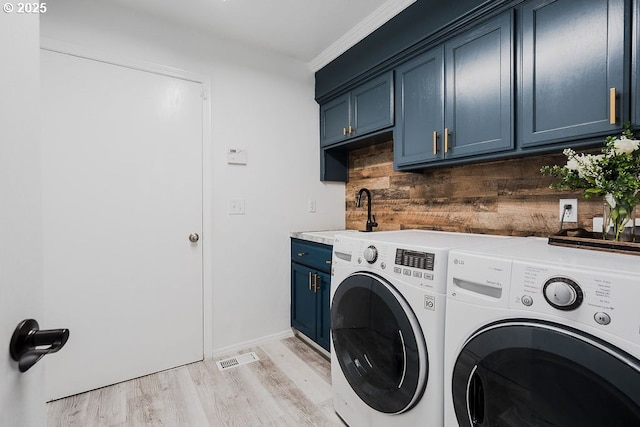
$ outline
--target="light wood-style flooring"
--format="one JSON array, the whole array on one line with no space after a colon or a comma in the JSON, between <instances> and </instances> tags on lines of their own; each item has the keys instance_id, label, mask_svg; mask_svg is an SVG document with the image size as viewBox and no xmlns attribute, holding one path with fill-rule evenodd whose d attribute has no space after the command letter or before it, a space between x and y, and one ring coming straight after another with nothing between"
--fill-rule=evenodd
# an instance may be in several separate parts
<instances>
[{"instance_id":1,"label":"light wood-style flooring","mask_svg":"<svg viewBox=\"0 0 640 427\"><path fill-rule=\"evenodd\" d=\"M231 357L251 350L259 356L259 361L236 367L220 372L214 360L199 362L48 403L48 423L49 427L66 426L99 427L106 426L169 426L173 427L262 426L345 426L333 411L330 378L330 362L296 336L271 342L236 353L227 355Z\"/></svg>"}]
</instances>

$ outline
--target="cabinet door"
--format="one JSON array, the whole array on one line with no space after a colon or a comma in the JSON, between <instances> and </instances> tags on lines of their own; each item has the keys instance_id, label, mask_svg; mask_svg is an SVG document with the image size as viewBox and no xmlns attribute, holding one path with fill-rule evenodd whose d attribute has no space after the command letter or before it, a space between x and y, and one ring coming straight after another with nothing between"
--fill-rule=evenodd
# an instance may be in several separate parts
<instances>
[{"instance_id":1,"label":"cabinet door","mask_svg":"<svg viewBox=\"0 0 640 427\"><path fill-rule=\"evenodd\" d=\"M321 146L326 146L347 139L350 120L350 94L348 93L324 104L320 106L320 138Z\"/></svg>"},{"instance_id":2,"label":"cabinet door","mask_svg":"<svg viewBox=\"0 0 640 427\"><path fill-rule=\"evenodd\" d=\"M625 0L593 0L587 1L561 0L534 0L522 6L519 108L519 137L523 147L539 145L602 133L611 133L620 129L626 113L623 109L626 88L624 77ZM610 92L614 87L616 97L610 103ZM609 119L612 112L615 116L612 124Z\"/></svg>"},{"instance_id":3,"label":"cabinet door","mask_svg":"<svg viewBox=\"0 0 640 427\"><path fill-rule=\"evenodd\" d=\"M353 90L351 94L352 116L350 133L350 137L360 136L377 130L392 126L394 118L393 99L393 85L392 72L389 72L366 83Z\"/></svg>"},{"instance_id":4,"label":"cabinet door","mask_svg":"<svg viewBox=\"0 0 640 427\"><path fill-rule=\"evenodd\" d=\"M514 148L513 127L512 123L514 98L513 83L513 12L507 12L453 39L445 44L446 94L445 107L445 125L448 132L448 144L445 144L445 158L457 158L472 155L506 150Z\"/></svg>"},{"instance_id":5,"label":"cabinet door","mask_svg":"<svg viewBox=\"0 0 640 427\"><path fill-rule=\"evenodd\" d=\"M295 263L291 263L291 325L306 336L314 340L316 339L316 328L317 322L316 317L316 295L311 289L314 271L308 268Z\"/></svg>"},{"instance_id":6,"label":"cabinet door","mask_svg":"<svg viewBox=\"0 0 640 427\"><path fill-rule=\"evenodd\" d=\"M441 133L444 128L443 101L444 78L443 55L442 46L429 51L398 67L395 71L395 99L397 115L396 125L394 133L394 163L396 167L427 162L443 158Z\"/></svg>"},{"instance_id":7,"label":"cabinet door","mask_svg":"<svg viewBox=\"0 0 640 427\"><path fill-rule=\"evenodd\" d=\"M317 342L328 351L330 351L330 281L331 277L329 274L321 272L317 272L317 308Z\"/></svg>"}]
</instances>

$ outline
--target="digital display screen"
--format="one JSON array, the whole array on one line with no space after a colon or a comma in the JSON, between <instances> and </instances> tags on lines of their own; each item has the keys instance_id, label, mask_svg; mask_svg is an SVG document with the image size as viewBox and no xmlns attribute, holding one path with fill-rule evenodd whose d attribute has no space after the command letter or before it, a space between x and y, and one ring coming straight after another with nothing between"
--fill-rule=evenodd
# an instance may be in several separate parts
<instances>
[{"instance_id":1,"label":"digital display screen","mask_svg":"<svg viewBox=\"0 0 640 427\"><path fill-rule=\"evenodd\" d=\"M434 267L434 261L435 255L432 253L421 252L402 249L397 249L396 252L395 264L398 265L433 271Z\"/></svg>"}]
</instances>

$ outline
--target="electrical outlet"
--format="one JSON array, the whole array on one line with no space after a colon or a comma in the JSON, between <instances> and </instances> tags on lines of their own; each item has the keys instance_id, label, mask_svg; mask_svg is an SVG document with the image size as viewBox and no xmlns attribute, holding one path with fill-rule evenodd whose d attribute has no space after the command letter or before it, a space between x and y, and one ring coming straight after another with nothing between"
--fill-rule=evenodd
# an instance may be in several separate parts
<instances>
[{"instance_id":1,"label":"electrical outlet","mask_svg":"<svg viewBox=\"0 0 640 427\"><path fill-rule=\"evenodd\" d=\"M564 221L565 223L570 222L577 223L578 219L577 203L577 199L559 199L559 219ZM564 208L566 205L570 205L570 209L566 210L566 212ZM562 219L564 214L564 220Z\"/></svg>"}]
</instances>

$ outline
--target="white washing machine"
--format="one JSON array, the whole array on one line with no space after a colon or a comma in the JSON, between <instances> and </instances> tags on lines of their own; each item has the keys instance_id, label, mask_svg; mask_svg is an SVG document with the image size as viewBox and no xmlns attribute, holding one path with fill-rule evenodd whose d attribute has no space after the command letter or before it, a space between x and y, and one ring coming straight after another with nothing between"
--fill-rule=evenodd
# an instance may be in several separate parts
<instances>
[{"instance_id":1,"label":"white washing machine","mask_svg":"<svg viewBox=\"0 0 640 427\"><path fill-rule=\"evenodd\" d=\"M445 427L491 426L512 427L535 426L555 427L640 426L640 257L549 245L547 239L525 238L496 247L451 251L449 258L447 298L445 357Z\"/></svg>"},{"instance_id":2,"label":"white washing machine","mask_svg":"<svg viewBox=\"0 0 640 427\"><path fill-rule=\"evenodd\" d=\"M491 239L505 239L504 237L441 232L407 230L403 231L343 234L336 236L333 248L331 290L331 324L332 338L331 367L335 411L350 427L397 427L422 425L439 427L443 425L443 355L447 259L449 248L476 245Z\"/></svg>"}]
</instances>

